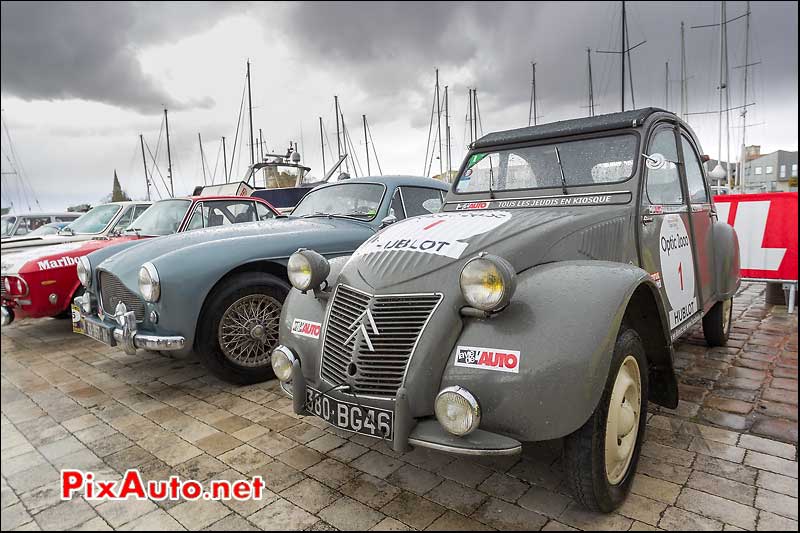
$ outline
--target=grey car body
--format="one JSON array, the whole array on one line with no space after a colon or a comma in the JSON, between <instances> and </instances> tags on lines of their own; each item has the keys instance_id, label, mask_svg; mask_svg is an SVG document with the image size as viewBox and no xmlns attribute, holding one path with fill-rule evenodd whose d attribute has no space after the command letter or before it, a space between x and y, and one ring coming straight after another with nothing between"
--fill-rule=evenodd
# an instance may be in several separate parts
<instances>
[{"instance_id":1,"label":"grey car body","mask_svg":"<svg viewBox=\"0 0 800 533\"><path fill-rule=\"evenodd\" d=\"M133 333L122 345L133 351L138 347L189 353L198 349L198 332L208 308L208 297L233 277L252 273L272 276L278 282L286 284L286 263L290 254L302 247L317 249L329 257L348 255L386 223L396 194L404 187L418 187L436 191L441 199L448 187L433 179L401 176L388 177L361 178L318 186L314 191L326 191L333 187L349 187L371 184L384 188L378 208L370 220L320 215L308 218L286 217L259 222L196 230L145 241L106 248L88 255L92 270L91 306L99 312L89 319L113 326L115 309L103 309L103 275L120 285L127 311L136 309L135 335L150 346L134 344ZM145 262L154 265L160 279L160 299L155 303L145 302L139 291L137 276ZM266 368L271 371L267 353ZM157 315L157 323L151 319Z\"/></svg>"},{"instance_id":2,"label":"grey car body","mask_svg":"<svg viewBox=\"0 0 800 533\"><path fill-rule=\"evenodd\" d=\"M617 339L623 323L639 332L648 361L650 401L674 409L678 404L672 341L735 294L740 282L738 242L733 228L718 221L702 168L699 143L687 125L671 113L655 109L643 109L490 134L474 142L458 176L467 179L471 163L488 152L588 139L607 143L612 136L631 135L633 144L624 167L629 178L561 187L556 153L552 155L552 185L534 189L458 192L456 183L448 194L442 212L393 225L368 241L348 260L333 261L326 288L304 294L293 288L286 301L281 319L280 344L296 357L291 382L282 384L294 397L295 412L310 415L308 389L335 400L393 412L392 447L401 452L410 444L462 454L489 455L518 453L521 442L559 438L579 431L595 412L606 388ZM516 274L516 290L507 306L495 313L484 313L468 307L459 285L459 275L468 260L485 253L506 259ZM478 401L481 416L479 429L460 437L444 431L433 414L437 393L451 386L465 387ZM674 172L684 199L671 206L650 201L664 172L649 169L642 153L662 145L669 147L669 138L686 152L661 166ZM297 319L322 323L319 339L295 335L291 326ZM701 190L688 191L686 171L690 164L699 166ZM517 362L504 371L490 367L507 354ZM680 275L692 280L680 278L681 302L671 292ZM691 264L673 263L679 248ZM397 337L397 323L409 328L406 338ZM487 364L478 364L477 356L488 354ZM448 231L425 235L438 225ZM375 350L366 348L365 337L371 337Z\"/></svg>"}]
</instances>

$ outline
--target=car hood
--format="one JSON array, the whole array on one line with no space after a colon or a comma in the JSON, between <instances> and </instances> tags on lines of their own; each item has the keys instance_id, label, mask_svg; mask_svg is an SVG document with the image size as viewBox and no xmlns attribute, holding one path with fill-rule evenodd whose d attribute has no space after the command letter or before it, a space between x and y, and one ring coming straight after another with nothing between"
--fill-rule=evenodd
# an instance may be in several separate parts
<instances>
[{"instance_id":1,"label":"car hood","mask_svg":"<svg viewBox=\"0 0 800 533\"><path fill-rule=\"evenodd\" d=\"M585 245L587 229L608 226L607 235L594 232L589 239L622 241L623 207L605 207L522 209L444 212L412 218L395 224L366 241L354 254L343 271L344 278L359 285L366 281L369 289L378 291L441 271L446 278L437 275L415 284L435 287L445 280L457 280L460 270L468 259L483 251L503 257L519 272L538 264L554 260L549 255L555 245L571 237L566 255L574 254L575 258L594 258L613 259L613 257L593 257L591 251L581 250Z\"/></svg>"},{"instance_id":2,"label":"car hood","mask_svg":"<svg viewBox=\"0 0 800 533\"><path fill-rule=\"evenodd\" d=\"M370 225L357 221L341 219L315 218L303 219L290 217L250 223L196 230L146 240L111 256L98 266L132 283L142 265L147 262L153 262L159 267L159 261L169 261L192 262L196 256L201 261L213 260L216 265L225 264L237 265L252 259L286 257L301 247L317 249L323 253L351 251L374 232Z\"/></svg>"},{"instance_id":3,"label":"car hood","mask_svg":"<svg viewBox=\"0 0 800 533\"><path fill-rule=\"evenodd\" d=\"M13 253L26 248L47 246L64 243L81 242L91 240L99 236L95 234L82 234L69 236L56 234L57 235L48 235L32 237L26 237L22 236L3 240L0 248L3 254L9 253Z\"/></svg>"},{"instance_id":4,"label":"car hood","mask_svg":"<svg viewBox=\"0 0 800 533\"><path fill-rule=\"evenodd\" d=\"M3 253L0 267L4 275L23 274L66 267L74 267L76 258L87 255L94 251L116 243L132 240L137 237L125 237L109 239L95 239L87 241L76 241L21 249L13 253Z\"/></svg>"}]
</instances>

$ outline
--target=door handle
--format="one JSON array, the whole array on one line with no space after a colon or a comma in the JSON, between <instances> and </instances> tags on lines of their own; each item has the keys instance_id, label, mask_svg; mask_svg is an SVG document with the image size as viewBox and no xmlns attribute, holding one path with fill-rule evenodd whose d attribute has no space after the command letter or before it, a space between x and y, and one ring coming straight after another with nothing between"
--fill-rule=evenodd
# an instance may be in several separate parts
<instances>
[{"instance_id":1,"label":"door handle","mask_svg":"<svg viewBox=\"0 0 800 533\"><path fill-rule=\"evenodd\" d=\"M643 215L642 218L642 224L645 226L654 221L654 217L649 215Z\"/></svg>"}]
</instances>

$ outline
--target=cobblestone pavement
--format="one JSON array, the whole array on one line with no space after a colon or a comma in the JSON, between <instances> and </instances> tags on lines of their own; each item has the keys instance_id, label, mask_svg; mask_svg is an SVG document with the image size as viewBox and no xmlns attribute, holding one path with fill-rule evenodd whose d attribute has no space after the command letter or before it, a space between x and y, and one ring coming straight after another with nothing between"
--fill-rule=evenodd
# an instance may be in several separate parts
<instances>
[{"instance_id":1,"label":"cobblestone pavement","mask_svg":"<svg viewBox=\"0 0 800 533\"><path fill-rule=\"evenodd\" d=\"M216 380L192 359L178 359L145 352L130 356L69 332L69 323L56 320L22 321L2 330L2 529L117 529L126 530L179 529L243 530L250 529L585 529L798 530L797 393L797 319L782 308L763 305L763 285L745 286L735 305L736 320L729 348L707 350L698 331L691 332L678 346L677 355L683 400L678 410L657 410L650 416L647 437L631 496L616 514L602 515L586 512L568 495L561 472L559 441L525 446L522 456L489 460L460 458L420 449L397 455L380 441L336 431L315 418L297 418L275 382L239 388ZM243 502L59 501L58 470L64 467L92 470L98 479L117 480L126 469L139 468L147 479L166 479L173 474L202 481L262 475L269 489L264 500Z\"/></svg>"}]
</instances>

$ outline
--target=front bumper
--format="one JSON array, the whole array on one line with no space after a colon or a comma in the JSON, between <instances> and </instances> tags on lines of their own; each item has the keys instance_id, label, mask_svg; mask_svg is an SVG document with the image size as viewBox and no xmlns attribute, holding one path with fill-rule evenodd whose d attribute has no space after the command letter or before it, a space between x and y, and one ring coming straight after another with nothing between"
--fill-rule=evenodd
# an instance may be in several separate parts
<instances>
[{"instance_id":1,"label":"front bumper","mask_svg":"<svg viewBox=\"0 0 800 533\"><path fill-rule=\"evenodd\" d=\"M128 355L134 355L137 349L142 349L154 351L176 351L184 349L186 342L185 337L177 335L169 336L140 332L133 311L126 311L123 303L116 316L117 320L113 324L93 314L84 313L84 301L82 297L75 298L75 303L80 313L81 328L86 335L112 346L120 345ZM88 329L99 330L111 330L110 342L87 333ZM86 323L92 324L95 328L87 328ZM83 297L89 297L88 293Z\"/></svg>"},{"instance_id":2,"label":"front bumper","mask_svg":"<svg viewBox=\"0 0 800 533\"><path fill-rule=\"evenodd\" d=\"M514 455L521 452L521 442L506 436L478 429L467 435L459 437L446 432L435 418L417 420L411 417L407 392L402 386L398 391L395 401L393 437L390 445L395 452L402 453L409 450L410 445L433 449L439 451L463 455L486 456ZM305 403L307 384L301 370L299 360L294 361L291 383L281 383L281 388L292 397L294 413L304 416L313 416L305 407ZM365 399L363 403L368 406L369 401Z\"/></svg>"},{"instance_id":3,"label":"front bumper","mask_svg":"<svg viewBox=\"0 0 800 533\"><path fill-rule=\"evenodd\" d=\"M5 305L1 305L0 312L2 317L0 320L0 325L5 326L13 322L15 315L13 310L9 307Z\"/></svg>"}]
</instances>

